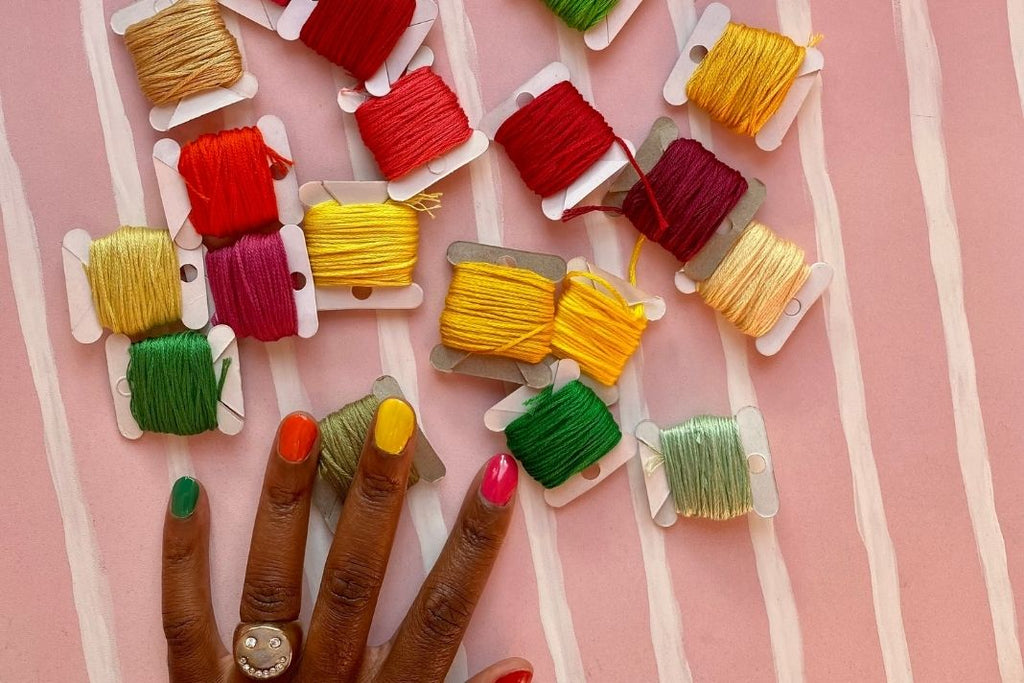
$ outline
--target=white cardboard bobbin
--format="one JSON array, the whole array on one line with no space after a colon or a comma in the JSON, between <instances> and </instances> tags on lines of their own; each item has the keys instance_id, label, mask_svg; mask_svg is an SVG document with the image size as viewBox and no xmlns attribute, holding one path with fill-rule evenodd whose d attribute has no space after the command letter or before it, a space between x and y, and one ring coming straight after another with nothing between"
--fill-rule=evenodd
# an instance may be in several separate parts
<instances>
[{"instance_id":1,"label":"white cardboard bobbin","mask_svg":"<svg viewBox=\"0 0 1024 683\"><path fill-rule=\"evenodd\" d=\"M219 0L220 4L240 15L272 31L276 31L276 27L285 8L270 0Z\"/></svg>"},{"instance_id":2,"label":"white cardboard bobbin","mask_svg":"<svg viewBox=\"0 0 1024 683\"><path fill-rule=\"evenodd\" d=\"M719 3L711 3L704 11L694 30L688 39L663 88L664 99L671 105L684 105L687 101L687 85L696 68L723 35L731 17L729 8ZM772 151L778 148L797 115L813 84L815 75L824 68L824 55L815 47L807 47L803 64L781 107L757 134L755 140L758 147L766 151Z\"/></svg>"},{"instance_id":3,"label":"white cardboard bobbin","mask_svg":"<svg viewBox=\"0 0 1024 683\"><path fill-rule=\"evenodd\" d=\"M240 362L237 342L233 330L225 325L218 325L209 330L207 338L211 348L211 359L213 363L215 376L219 378L224 361L230 359L217 407L218 431L228 435L237 435L244 425L244 403L242 391ZM130 359L129 349L132 342L126 335L116 334L108 337L105 345L109 383L119 431L125 438L133 440L140 438L144 434L131 413L131 391L127 381L127 372Z\"/></svg>"},{"instance_id":4,"label":"white cardboard bobbin","mask_svg":"<svg viewBox=\"0 0 1024 683\"><path fill-rule=\"evenodd\" d=\"M759 410L751 405L740 409L735 416L742 445L747 458L754 512L764 518L775 517L779 508L779 498L768 440L763 418ZM638 425L635 431L636 443L645 474L645 483L650 513L655 522L662 527L672 526L678 518L664 466L648 467L652 460L661 456L661 429L654 421L646 420Z\"/></svg>"},{"instance_id":5,"label":"white cardboard bobbin","mask_svg":"<svg viewBox=\"0 0 1024 683\"><path fill-rule=\"evenodd\" d=\"M165 215L172 237L177 244L187 249L195 249L202 244L204 238L196 232L190 218L192 207L185 180L178 170L181 151L180 143L165 137L154 144L153 161ZM286 174L280 179L274 179L273 183L278 209L278 219L282 225L301 223L304 214L299 197L297 177L294 166L285 166ZM256 124L263 135L266 145L286 159L292 159L290 145L283 122L275 116L265 114Z\"/></svg>"},{"instance_id":6,"label":"white cardboard bobbin","mask_svg":"<svg viewBox=\"0 0 1024 683\"><path fill-rule=\"evenodd\" d=\"M620 0L603 20L584 33L584 43L592 50L599 51L609 47L641 4L642 0Z\"/></svg>"},{"instance_id":7,"label":"white cardboard bobbin","mask_svg":"<svg viewBox=\"0 0 1024 683\"><path fill-rule=\"evenodd\" d=\"M92 237L85 229L74 229L65 234L62 244L62 256L72 336L81 343L93 343L99 339L103 330L96 310L86 269L89 262L89 253ZM210 314L205 283L205 262L201 251L186 250L175 246L181 276L182 324L195 331L201 329L209 322Z\"/></svg>"},{"instance_id":8,"label":"white cardboard bobbin","mask_svg":"<svg viewBox=\"0 0 1024 683\"><path fill-rule=\"evenodd\" d=\"M788 303L779 319L767 333L756 339L755 346L763 356L773 356L780 351L813 304L821 297L833 278L834 270L830 264L819 262L812 265L808 279L797 293ZM697 293L697 284L681 270L675 274L675 283L678 290L685 294Z\"/></svg>"},{"instance_id":9,"label":"white cardboard bobbin","mask_svg":"<svg viewBox=\"0 0 1024 683\"><path fill-rule=\"evenodd\" d=\"M436 483L446 475L446 467L427 438L417 419L415 450L413 454L413 461L421 481ZM318 474L314 484L313 501L332 533L334 532L343 509L344 499L337 494L329 483ZM388 374L378 378L373 385L372 394L381 400L393 397L408 401L396 379Z\"/></svg>"},{"instance_id":10,"label":"white cardboard bobbin","mask_svg":"<svg viewBox=\"0 0 1024 683\"><path fill-rule=\"evenodd\" d=\"M421 46L436 20L438 13L438 7L435 0L416 0L416 7L408 28L401 36L381 67L365 83L366 90L373 96L383 96L389 92L393 83L402 75ZM298 39L304 25L314 11L318 0L292 0L284 9L276 25L276 29L279 35L286 40L293 41Z\"/></svg>"},{"instance_id":11,"label":"white cardboard bobbin","mask_svg":"<svg viewBox=\"0 0 1024 683\"><path fill-rule=\"evenodd\" d=\"M318 310L409 310L417 308L421 305L424 297L423 290L417 283L404 287L353 287L349 286L315 287ZM322 202L331 201L341 204L380 204L389 200L386 181L316 181L303 184L299 192L300 198L305 207L311 207Z\"/></svg>"},{"instance_id":12,"label":"white cardboard bobbin","mask_svg":"<svg viewBox=\"0 0 1024 683\"><path fill-rule=\"evenodd\" d=\"M413 170L401 177L388 182L388 195L396 201L405 201L423 192L431 186L481 156L489 147L489 138L479 130L474 130L467 140L446 153ZM347 113L354 114L359 107L369 99L366 93L343 88L338 95L338 106ZM422 67L433 65L434 54L427 46L422 46L413 57L408 66L407 73Z\"/></svg>"},{"instance_id":13,"label":"white cardboard bobbin","mask_svg":"<svg viewBox=\"0 0 1024 683\"><path fill-rule=\"evenodd\" d=\"M150 114L150 124L155 130L163 132L182 124L231 105L255 97L258 90L258 83L254 75L246 70L239 80L229 87L218 87L186 97L173 104L152 107ZM129 27L153 16L174 4L174 0L137 0L136 2L114 13L111 18L111 27L115 34L123 36ZM220 4L227 6L231 3L221 1Z\"/></svg>"},{"instance_id":14,"label":"white cardboard bobbin","mask_svg":"<svg viewBox=\"0 0 1024 683\"><path fill-rule=\"evenodd\" d=\"M613 142L602 157L564 190L541 200L543 215L552 220L560 220L565 212L574 207L592 192L622 169L629 161L627 155L617 143ZM571 81L569 68L560 62L552 62L513 92L511 96L485 115L480 124L481 128L492 141L497 132L508 118L552 87L564 81ZM631 153L636 150L630 141L624 140Z\"/></svg>"},{"instance_id":15,"label":"white cardboard bobbin","mask_svg":"<svg viewBox=\"0 0 1024 683\"><path fill-rule=\"evenodd\" d=\"M433 349L430 355L430 362L436 370L447 373L456 372L462 374L524 385L539 389L550 384L552 378L548 359L532 364L508 358L480 355L454 349L438 344ZM484 262L528 269L556 283L561 281L566 273L566 262L558 256L516 250L470 242L453 242L447 252L448 261L452 266L465 262Z\"/></svg>"},{"instance_id":16,"label":"white cardboard bobbin","mask_svg":"<svg viewBox=\"0 0 1024 683\"><path fill-rule=\"evenodd\" d=\"M285 249L288 267L294 281L301 282L302 286L293 291L297 315L297 335L302 338L309 338L315 335L318 329L318 318L315 288L303 233L297 225L285 225L279 231ZM209 298L212 318L216 319L216 302L211 293Z\"/></svg>"},{"instance_id":17,"label":"white cardboard bobbin","mask_svg":"<svg viewBox=\"0 0 1024 683\"><path fill-rule=\"evenodd\" d=\"M636 455L637 444L633 436L624 432L618 444L595 464L571 477L558 487L545 490L544 497L549 506L558 508L566 505L596 486ZM540 389L523 386L495 405L484 414L485 426L491 431L502 432L516 419L529 412L526 402L540 393ZM564 359L556 362L552 367L551 391L556 392L574 380L582 380L607 405L613 405L618 399L617 389L596 385L581 378L579 365L574 360Z\"/></svg>"},{"instance_id":18,"label":"white cardboard bobbin","mask_svg":"<svg viewBox=\"0 0 1024 683\"><path fill-rule=\"evenodd\" d=\"M682 267L684 274L693 281L704 281L714 273L755 215L766 198L766 189L763 183L756 178L746 177L748 189L701 250ZM655 121L648 136L637 152L637 163L645 173L650 173L669 146L679 138L679 131L673 120L667 117L661 117ZM628 193L639 180L639 176L631 166L626 166L613 182L603 200L604 205L621 208Z\"/></svg>"}]
</instances>

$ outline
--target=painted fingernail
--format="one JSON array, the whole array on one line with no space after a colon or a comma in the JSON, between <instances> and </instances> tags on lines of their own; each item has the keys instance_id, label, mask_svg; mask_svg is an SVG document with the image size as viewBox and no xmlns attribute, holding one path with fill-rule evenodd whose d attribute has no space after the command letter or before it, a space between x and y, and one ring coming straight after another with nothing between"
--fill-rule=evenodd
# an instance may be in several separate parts
<instances>
[{"instance_id":1,"label":"painted fingernail","mask_svg":"<svg viewBox=\"0 0 1024 683\"><path fill-rule=\"evenodd\" d=\"M512 672L505 675L495 681L495 683L531 683L534 674L530 671L522 670Z\"/></svg>"},{"instance_id":2,"label":"painted fingernail","mask_svg":"<svg viewBox=\"0 0 1024 683\"><path fill-rule=\"evenodd\" d=\"M178 479L173 485L171 495L171 512L174 517L181 519L185 519L191 516L194 512L197 505L199 493L199 484L193 477L185 476Z\"/></svg>"},{"instance_id":3,"label":"painted fingernail","mask_svg":"<svg viewBox=\"0 0 1024 683\"><path fill-rule=\"evenodd\" d=\"M518 481L518 469L514 459L510 455L502 453L492 457L486 467L480 489L482 495L487 501L499 507L503 507L508 503L516 489Z\"/></svg>"},{"instance_id":4,"label":"painted fingernail","mask_svg":"<svg viewBox=\"0 0 1024 683\"><path fill-rule=\"evenodd\" d=\"M288 416L281 425L278 442L278 451L280 456L288 462L297 463L304 461L309 455L318 434L318 428L316 422L307 415L297 413Z\"/></svg>"},{"instance_id":5,"label":"painted fingernail","mask_svg":"<svg viewBox=\"0 0 1024 683\"><path fill-rule=\"evenodd\" d=\"M374 442L379 450L392 455L397 455L401 453L410 439L415 428L415 415L411 407L402 400L395 398L388 398L381 403L378 409L374 437Z\"/></svg>"}]
</instances>

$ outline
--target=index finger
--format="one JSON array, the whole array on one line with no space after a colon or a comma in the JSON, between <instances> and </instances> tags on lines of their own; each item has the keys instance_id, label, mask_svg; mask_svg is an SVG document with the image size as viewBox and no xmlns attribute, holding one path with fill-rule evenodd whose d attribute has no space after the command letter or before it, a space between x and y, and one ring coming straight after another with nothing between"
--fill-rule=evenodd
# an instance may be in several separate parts
<instances>
[{"instance_id":1,"label":"index finger","mask_svg":"<svg viewBox=\"0 0 1024 683\"><path fill-rule=\"evenodd\" d=\"M444 680L495 562L511 521L515 494L518 482L518 468L512 456L500 454L491 458L478 475L465 500L459 518L438 560L431 571L397 633L380 675L382 681L414 680L427 682Z\"/></svg>"}]
</instances>

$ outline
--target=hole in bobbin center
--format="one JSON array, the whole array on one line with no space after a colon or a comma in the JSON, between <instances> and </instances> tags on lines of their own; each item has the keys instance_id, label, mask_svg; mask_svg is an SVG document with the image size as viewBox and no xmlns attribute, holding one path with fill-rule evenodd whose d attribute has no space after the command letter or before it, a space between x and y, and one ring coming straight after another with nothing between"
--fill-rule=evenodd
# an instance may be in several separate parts
<instances>
[{"instance_id":1,"label":"hole in bobbin center","mask_svg":"<svg viewBox=\"0 0 1024 683\"><path fill-rule=\"evenodd\" d=\"M352 288L352 296L358 300L364 301L370 298L373 293L373 288L364 286L356 286Z\"/></svg>"},{"instance_id":2,"label":"hole in bobbin center","mask_svg":"<svg viewBox=\"0 0 1024 683\"><path fill-rule=\"evenodd\" d=\"M497 260L497 265L500 265L508 267L517 267L517 263L515 258L509 255L501 255Z\"/></svg>"},{"instance_id":3,"label":"hole in bobbin center","mask_svg":"<svg viewBox=\"0 0 1024 683\"><path fill-rule=\"evenodd\" d=\"M761 454L754 453L748 457L748 465L749 471L753 474L761 474L767 469L767 463L765 457Z\"/></svg>"},{"instance_id":4,"label":"hole in bobbin center","mask_svg":"<svg viewBox=\"0 0 1024 683\"><path fill-rule=\"evenodd\" d=\"M447 161L444 156L431 160L427 163L427 167L430 172L435 175L439 175L445 173L448 166Z\"/></svg>"},{"instance_id":5,"label":"hole in bobbin center","mask_svg":"<svg viewBox=\"0 0 1024 683\"><path fill-rule=\"evenodd\" d=\"M588 481L592 481L596 479L600 476L601 470L599 464L594 464L587 468L581 472L581 476Z\"/></svg>"},{"instance_id":6,"label":"hole in bobbin center","mask_svg":"<svg viewBox=\"0 0 1024 683\"><path fill-rule=\"evenodd\" d=\"M116 384L116 389L119 394L124 397L131 397L132 393L126 377L121 377Z\"/></svg>"},{"instance_id":7,"label":"hole in bobbin center","mask_svg":"<svg viewBox=\"0 0 1024 683\"><path fill-rule=\"evenodd\" d=\"M700 63L706 58L709 52L708 47L701 45L696 45L690 50L689 57L695 63Z\"/></svg>"},{"instance_id":8,"label":"hole in bobbin center","mask_svg":"<svg viewBox=\"0 0 1024 683\"><path fill-rule=\"evenodd\" d=\"M784 310L785 315L790 316L795 316L799 314L802 310L802 306L801 302L797 299L793 297L787 304Z\"/></svg>"},{"instance_id":9,"label":"hole in bobbin center","mask_svg":"<svg viewBox=\"0 0 1024 683\"><path fill-rule=\"evenodd\" d=\"M307 283L307 280L304 274L299 272L293 272L291 275L292 286L294 290L298 291L304 289Z\"/></svg>"},{"instance_id":10,"label":"hole in bobbin center","mask_svg":"<svg viewBox=\"0 0 1024 683\"><path fill-rule=\"evenodd\" d=\"M535 98L533 94L525 91L518 94L515 99L515 102L518 108L524 107L530 104Z\"/></svg>"},{"instance_id":11,"label":"hole in bobbin center","mask_svg":"<svg viewBox=\"0 0 1024 683\"><path fill-rule=\"evenodd\" d=\"M198 276L198 270L193 264L185 264L179 267L180 278L183 282L190 283L196 280Z\"/></svg>"}]
</instances>

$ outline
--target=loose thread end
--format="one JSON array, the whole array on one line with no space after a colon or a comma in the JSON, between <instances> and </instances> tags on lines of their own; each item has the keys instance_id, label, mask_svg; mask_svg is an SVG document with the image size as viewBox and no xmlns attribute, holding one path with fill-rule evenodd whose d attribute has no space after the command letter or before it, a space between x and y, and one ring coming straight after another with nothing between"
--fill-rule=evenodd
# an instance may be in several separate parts
<instances>
[{"instance_id":1,"label":"loose thread end","mask_svg":"<svg viewBox=\"0 0 1024 683\"><path fill-rule=\"evenodd\" d=\"M646 476L652 476L659 468L663 466L665 462L665 458L663 454L656 451L653 456L644 461L643 465L643 469Z\"/></svg>"},{"instance_id":2,"label":"loose thread end","mask_svg":"<svg viewBox=\"0 0 1024 683\"><path fill-rule=\"evenodd\" d=\"M564 211L560 219L561 222L568 222L578 217L583 216L592 212L597 212L610 213L618 215L624 215L623 210L619 207L596 205L589 205L591 206L575 207Z\"/></svg>"},{"instance_id":3,"label":"loose thread end","mask_svg":"<svg viewBox=\"0 0 1024 683\"><path fill-rule=\"evenodd\" d=\"M406 201L394 202L397 204L406 206L415 211L428 214L431 218L435 217L433 212L440 209L442 205L441 200L443 193L439 192L433 193L421 193Z\"/></svg>"}]
</instances>

